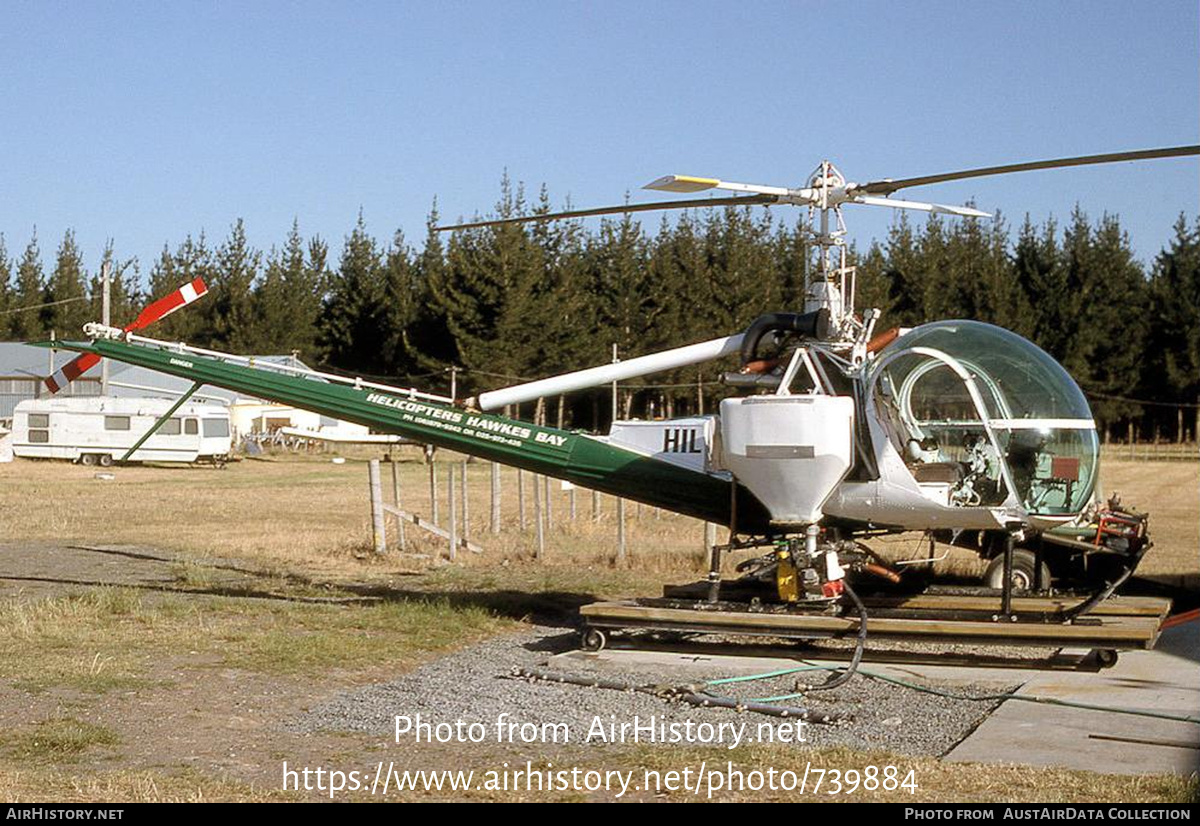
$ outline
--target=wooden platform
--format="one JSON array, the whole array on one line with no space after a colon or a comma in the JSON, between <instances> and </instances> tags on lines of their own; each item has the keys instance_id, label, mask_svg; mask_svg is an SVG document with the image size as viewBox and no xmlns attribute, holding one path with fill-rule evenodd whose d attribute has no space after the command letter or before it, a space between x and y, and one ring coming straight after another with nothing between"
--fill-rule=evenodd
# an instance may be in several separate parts
<instances>
[{"instance_id":1,"label":"wooden platform","mask_svg":"<svg viewBox=\"0 0 1200 826\"><path fill-rule=\"evenodd\" d=\"M873 639L1004 645L1097 648L1123 650L1152 648L1158 638L1161 623L1170 608L1170 600L1142 597L1109 599L1075 622L1054 621L1051 617L1081 602L1082 598L1056 597L1023 597L1014 599L1015 619L997 616L997 600L989 596L928 595L874 598L868 604L868 634ZM751 610L750 606L663 598L594 603L579 610L586 627L599 630L641 630L808 639L822 638L853 639L860 629L857 614L843 616L837 608L824 612L774 606ZM949 618L930 618L937 613Z\"/></svg>"}]
</instances>

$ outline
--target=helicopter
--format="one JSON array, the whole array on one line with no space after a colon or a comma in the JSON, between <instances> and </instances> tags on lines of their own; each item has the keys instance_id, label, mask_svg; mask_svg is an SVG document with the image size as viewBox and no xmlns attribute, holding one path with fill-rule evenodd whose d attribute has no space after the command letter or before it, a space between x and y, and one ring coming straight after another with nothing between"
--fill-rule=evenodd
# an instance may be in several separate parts
<instances>
[{"instance_id":1,"label":"helicopter","mask_svg":"<svg viewBox=\"0 0 1200 826\"><path fill-rule=\"evenodd\" d=\"M540 473L729 527L729 542L712 547L710 600L717 600L722 553L766 549L737 565L748 581L764 584L771 598L782 603L820 605L839 600L857 576L900 582L900 572L867 544L879 535L917 530L973 549L990 561L986 582L1003 590L1006 605L1014 589L1043 590L1051 583L1044 538L1074 554L1104 557L1098 599L1129 577L1148 546L1145 515L1098 502L1099 438L1086 397L1065 369L1032 342L999 327L971 320L947 320L877 333L879 310L855 311L855 268L849 258L843 209L854 205L879 206L972 218L991 217L977 208L891 198L900 189L970 178L1074 166L1200 155L1200 146L1181 146L993 166L910 178L851 182L831 163L823 160L800 187L765 186L683 175L659 177L645 188L689 195L716 189L739 195L630 204L437 226L445 232L621 213L720 206L792 205L806 208L810 258L803 309L761 315L745 329L723 337L458 399L285 365L276 365L142 336L138 330L88 324L88 342L53 342L55 347L82 352L80 359L114 358L206 384L227 388L369 426L374 429ZM744 393L723 399L716 414L672 420L615 422L605 435L548 428L493 413L512 405L734 356L738 365L723 381ZM82 371L64 367L67 378Z\"/></svg>"}]
</instances>

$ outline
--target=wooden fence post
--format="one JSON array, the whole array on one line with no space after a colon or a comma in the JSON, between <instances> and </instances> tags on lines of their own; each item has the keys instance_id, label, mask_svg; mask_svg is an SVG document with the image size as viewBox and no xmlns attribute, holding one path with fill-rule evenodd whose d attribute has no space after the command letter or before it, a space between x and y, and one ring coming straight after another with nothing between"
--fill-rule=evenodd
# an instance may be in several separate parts
<instances>
[{"instance_id":1,"label":"wooden fence post","mask_svg":"<svg viewBox=\"0 0 1200 826\"><path fill-rule=\"evenodd\" d=\"M524 472L518 468L517 474L518 507L519 517L518 521L520 531L525 532L527 525L525 507L525 495Z\"/></svg>"},{"instance_id":2,"label":"wooden fence post","mask_svg":"<svg viewBox=\"0 0 1200 826\"><path fill-rule=\"evenodd\" d=\"M370 497L372 520L373 544L374 549L377 554L382 554L386 552L386 533L380 476L380 464L378 459L371 459L368 464Z\"/></svg>"},{"instance_id":3,"label":"wooden fence post","mask_svg":"<svg viewBox=\"0 0 1200 826\"><path fill-rule=\"evenodd\" d=\"M536 538L537 542L535 552L535 559L542 559L544 548L545 537L543 520L542 515L542 507L541 496L542 486L538 475L534 474L533 479L534 516L536 525Z\"/></svg>"},{"instance_id":4,"label":"wooden fence post","mask_svg":"<svg viewBox=\"0 0 1200 826\"><path fill-rule=\"evenodd\" d=\"M625 500L618 497L617 500L616 513L618 536L617 563L624 564L626 559L626 536L625 513Z\"/></svg>"},{"instance_id":5,"label":"wooden fence post","mask_svg":"<svg viewBox=\"0 0 1200 826\"><path fill-rule=\"evenodd\" d=\"M449 543L450 547L449 558L451 562L456 561L458 538L457 531L455 485L455 469L453 463L448 463L447 468L448 518Z\"/></svg>"},{"instance_id":6,"label":"wooden fence post","mask_svg":"<svg viewBox=\"0 0 1200 826\"><path fill-rule=\"evenodd\" d=\"M439 522L439 516L436 475L436 466L432 459L429 460L429 483L431 506L431 520L436 526Z\"/></svg>"},{"instance_id":7,"label":"wooden fence post","mask_svg":"<svg viewBox=\"0 0 1200 826\"><path fill-rule=\"evenodd\" d=\"M398 510L402 508L400 492L399 479L398 463L393 456L391 464L393 495L393 504ZM406 538L404 522L402 518L397 517L396 522L398 534L398 540L399 548L403 553L406 549Z\"/></svg>"},{"instance_id":8,"label":"wooden fence post","mask_svg":"<svg viewBox=\"0 0 1200 826\"><path fill-rule=\"evenodd\" d=\"M501 511L500 486L500 465L495 462L491 462L491 497L490 520L490 532L497 535L500 531Z\"/></svg>"},{"instance_id":9,"label":"wooden fence post","mask_svg":"<svg viewBox=\"0 0 1200 826\"><path fill-rule=\"evenodd\" d=\"M460 490L462 502L462 535L463 539L469 539L470 535L469 521L470 515L468 486L467 481L467 461L464 460L460 466Z\"/></svg>"}]
</instances>

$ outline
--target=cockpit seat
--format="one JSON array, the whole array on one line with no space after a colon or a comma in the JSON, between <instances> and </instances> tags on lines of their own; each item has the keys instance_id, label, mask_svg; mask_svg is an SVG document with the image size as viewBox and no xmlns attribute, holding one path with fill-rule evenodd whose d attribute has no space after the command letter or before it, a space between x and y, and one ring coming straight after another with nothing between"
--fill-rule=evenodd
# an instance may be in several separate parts
<instances>
[{"instance_id":1,"label":"cockpit seat","mask_svg":"<svg viewBox=\"0 0 1200 826\"><path fill-rule=\"evenodd\" d=\"M914 464L910 468L914 478L918 483L943 483L955 485L962 481L964 477L963 464L956 462L931 462Z\"/></svg>"}]
</instances>

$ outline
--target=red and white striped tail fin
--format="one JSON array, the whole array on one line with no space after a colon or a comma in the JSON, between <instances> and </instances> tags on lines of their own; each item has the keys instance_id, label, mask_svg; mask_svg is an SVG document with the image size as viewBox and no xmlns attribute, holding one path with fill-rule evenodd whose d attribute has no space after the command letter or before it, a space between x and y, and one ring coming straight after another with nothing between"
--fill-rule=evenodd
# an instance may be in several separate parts
<instances>
[{"instance_id":1,"label":"red and white striped tail fin","mask_svg":"<svg viewBox=\"0 0 1200 826\"><path fill-rule=\"evenodd\" d=\"M142 329L204 296L208 289L203 279L198 277L173 292L145 307L131 324L123 328L126 333ZM91 353L83 353L43 381L51 394L58 393L74 380L101 361L101 357Z\"/></svg>"}]
</instances>

